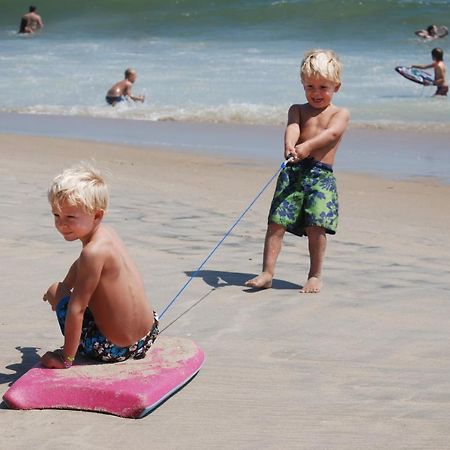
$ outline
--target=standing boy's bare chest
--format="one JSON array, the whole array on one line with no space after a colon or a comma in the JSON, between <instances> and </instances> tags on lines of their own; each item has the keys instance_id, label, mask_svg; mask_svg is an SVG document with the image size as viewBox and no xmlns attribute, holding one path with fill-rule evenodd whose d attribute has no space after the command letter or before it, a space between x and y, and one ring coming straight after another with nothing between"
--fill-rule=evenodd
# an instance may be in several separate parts
<instances>
[{"instance_id":1,"label":"standing boy's bare chest","mask_svg":"<svg viewBox=\"0 0 450 450\"><path fill-rule=\"evenodd\" d=\"M331 105L323 110L316 110L308 107L304 105L300 106L299 122L301 133L300 137L300 141L303 142L312 138L319 134L328 127L332 118L334 114L334 109Z\"/></svg>"}]
</instances>

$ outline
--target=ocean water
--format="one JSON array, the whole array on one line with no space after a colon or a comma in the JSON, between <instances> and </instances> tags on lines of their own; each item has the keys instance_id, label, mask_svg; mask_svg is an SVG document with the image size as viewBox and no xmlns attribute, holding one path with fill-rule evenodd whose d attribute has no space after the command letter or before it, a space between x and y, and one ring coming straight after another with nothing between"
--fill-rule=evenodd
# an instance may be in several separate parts
<instances>
[{"instance_id":1,"label":"ocean water","mask_svg":"<svg viewBox=\"0 0 450 450\"><path fill-rule=\"evenodd\" d=\"M435 88L417 85L403 78L393 70L395 66L431 62L430 50L437 45L450 52L449 37L432 42L422 42L413 31L433 23L450 25L450 2L441 0L129 0L79 0L70 3L57 0L40 0L37 5L46 29L31 37L16 34L25 3L14 0L0 0L2 12L0 16L0 112L107 117L157 121L165 120L279 125L284 123L289 104L305 101L298 74L300 62L305 51L311 48L331 48L339 54L344 66L343 85L334 102L351 110L353 126L448 130L450 119L450 101L431 97ZM129 66L136 68L138 75L133 92L147 95L145 104L122 104L112 109L104 103L104 96L110 85L122 78L124 69Z\"/></svg>"}]
</instances>

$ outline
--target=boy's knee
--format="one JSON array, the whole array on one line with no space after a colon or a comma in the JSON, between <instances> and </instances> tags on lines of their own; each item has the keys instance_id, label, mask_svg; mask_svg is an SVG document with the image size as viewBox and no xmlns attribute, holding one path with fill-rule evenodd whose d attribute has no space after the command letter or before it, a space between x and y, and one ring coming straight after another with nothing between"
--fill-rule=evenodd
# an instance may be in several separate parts
<instances>
[{"instance_id":1,"label":"boy's knee","mask_svg":"<svg viewBox=\"0 0 450 450\"><path fill-rule=\"evenodd\" d=\"M310 226L305 228L305 232L309 239L310 238L319 237L323 236L326 237L326 232L325 228L318 226Z\"/></svg>"},{"instance_id":2,"label":"boy's knee","mask_svg":"<svg viewBox=\"0 0 450 450\"><path fill-rule=\"evenodd\" d=\"M44 295L43 299L49 302L53 310L56 310L56 306L57 306L61 299L71 294L71 292L63 283L59 282L55 282L49 287L47 291Z\"/></svg>"},{"instance_id":3,"label":"boy's knee","mask_svg":"<svg viewBox=\"0 0 450 450\"><path fill-rule=\"evenodd\" d=\"M281 225L271 222L269 222L268 227L268 233L271 235L278 235L283 236L286 230L286 228Z\"/></svg>"}]
</instances>

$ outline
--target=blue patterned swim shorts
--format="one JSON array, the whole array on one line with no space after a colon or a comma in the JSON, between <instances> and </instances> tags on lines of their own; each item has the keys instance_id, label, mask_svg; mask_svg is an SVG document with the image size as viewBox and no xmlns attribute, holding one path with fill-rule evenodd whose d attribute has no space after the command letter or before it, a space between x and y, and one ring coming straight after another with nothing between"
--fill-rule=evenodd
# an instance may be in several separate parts
<instances>
[{"instance_id":1,"label":"blue patterned swim shorts","mask_svg":"<svg viewBox=\"0 0 450 450\"><path fill-rule=\"evenodd\" d=\"M110 342L99 330L89 309L86 309L83 320L82 329L78 351L81 354L102 362L119 362L130 358L137 359L144 358L159 333L158 325L159 325L157 314L153 311L154 317L154 323L152 328L149 333L134 344L128 347L120 347ZM56 314L62 332L64 335L65 320L70 296L65 296L58 304L56 308Z\"/></svg>"},{"instance_id":2,"label":"blue patterned swim shorts","mask_svg":"<svg viewBox=\"0 0 450 450\"><path fill-rule=\"evenodd\" d=\"M338 197L335 178L330 165L308 158L297 164L286 166L279 175L269 214L268 222L283 226L288 231L300 236L306 235L305 228L309 226L316 226L324 228L328 234L335 234L338 222Z\"/></svg>"}]
</instances>

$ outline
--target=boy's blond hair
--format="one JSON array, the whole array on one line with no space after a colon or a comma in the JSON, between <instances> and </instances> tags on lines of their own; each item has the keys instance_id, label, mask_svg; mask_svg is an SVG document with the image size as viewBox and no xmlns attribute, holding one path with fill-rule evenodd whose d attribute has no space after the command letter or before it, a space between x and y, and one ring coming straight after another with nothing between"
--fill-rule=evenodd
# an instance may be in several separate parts
<instances>
[{"instance_id":1,"label":"boy's blond hair","mask_svg":"<svg viewBox=\"0 0 450 450\"><path fill-rule=\"evenodd\" d=\"M337 84L341 84L341 77L342 67L339 58L332 50L313 49L305 53L302 63L301 62L300 75L302 81L307 78L313 78L322 77Z\"/></svg>"},{"instance_id":2,"label":"boy's blond hair","mask_svg":"<svg viewBox=\"0 0 450 450\"><path fill-rule=\"evenodd\" d=\"M90 213L101 210L106 211L109 200L109 195L106 183L100 172L87 164L83 163L66 170L54 178L48 192L48 199L51 206L59 209L62 202L68 202L69 204L83 207L85 211Z\"/></svg>"}]
</instances>

